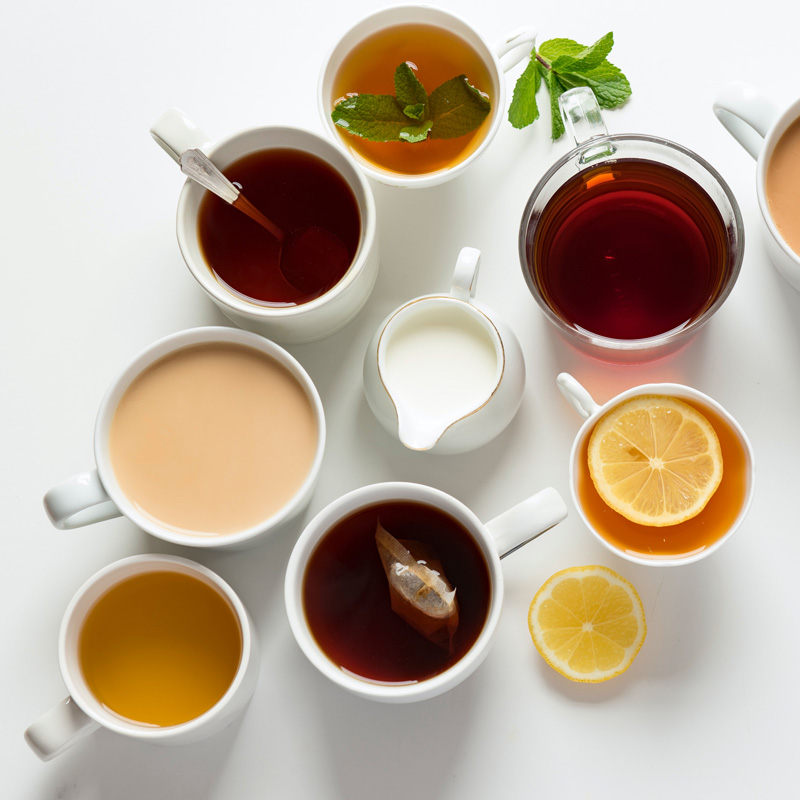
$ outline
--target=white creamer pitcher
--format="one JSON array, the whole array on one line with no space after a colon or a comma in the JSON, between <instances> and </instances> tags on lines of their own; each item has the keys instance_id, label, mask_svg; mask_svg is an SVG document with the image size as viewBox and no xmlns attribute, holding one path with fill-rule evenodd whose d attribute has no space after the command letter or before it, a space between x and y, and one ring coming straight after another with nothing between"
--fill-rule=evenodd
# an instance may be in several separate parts
<instances>
[{"instance_id":1,"label":"white creamer pitcher","mask_svg":"<svg viewBox=\"0 0 800 800\"><path fill-rule=\"evenodd\" d=\"M367 349L364 366L364 387L370 407L383 426L409 449L444 454L460 453L482 446L498 435L512 420L521 403L525 382L525 365L520 345L512 330L489 309L474 299L480 256L478 249L464 247L459 253L449 293L418 297L400 306L383 321Z\"/></svg>"}]
</instances>

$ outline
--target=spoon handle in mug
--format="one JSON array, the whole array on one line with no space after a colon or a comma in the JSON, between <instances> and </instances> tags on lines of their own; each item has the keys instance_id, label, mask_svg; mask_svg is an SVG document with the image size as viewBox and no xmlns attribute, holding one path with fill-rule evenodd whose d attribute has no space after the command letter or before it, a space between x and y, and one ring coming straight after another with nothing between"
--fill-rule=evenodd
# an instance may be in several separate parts
<instances>
[{"instance_id":1,"label":"spoon handle in mug","mask_svg":"<svg viewBox=\"0 0 800 800\"><path fill-rule=\"evenodd\" d=\"M239 197L239 190L210 160L201 150L192 148L183 152L180 157L181 171L190 178L198 183L230 204L234 203Z\"/></svg>"}]
</instances>

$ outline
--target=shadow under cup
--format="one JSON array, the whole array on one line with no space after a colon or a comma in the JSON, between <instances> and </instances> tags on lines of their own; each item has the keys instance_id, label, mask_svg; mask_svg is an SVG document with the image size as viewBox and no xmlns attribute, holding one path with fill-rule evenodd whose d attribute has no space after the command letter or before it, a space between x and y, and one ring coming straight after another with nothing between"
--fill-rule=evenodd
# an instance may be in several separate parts
<instances>
[{"instance_id":1,"label":"shadow under cup","mask_svg":"<svg viewBox=\"0 0 800 800\"><path fill-rule=\"evenodd\" d=\"M673 142L643 135L594 136L561 159L542 178L531 195L523 213L518 240L520 263L528 288L549 321L577 348L601 359L625 363L662 358L680 347L709 320L729 295L740 272L744 249L744 229L738 205L729 187L712 166L691 151Z\"/></svg>"}]
</instances>

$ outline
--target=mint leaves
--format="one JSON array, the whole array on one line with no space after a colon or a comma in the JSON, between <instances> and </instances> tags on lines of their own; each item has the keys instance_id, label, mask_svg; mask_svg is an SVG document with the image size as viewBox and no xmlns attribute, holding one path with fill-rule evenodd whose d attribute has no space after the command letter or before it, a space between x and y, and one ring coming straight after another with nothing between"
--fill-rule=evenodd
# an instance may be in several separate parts
<instances>
[{"instance_id":1,"label":"mint leaves","mask_svg":"<svg viewBox=\"0 0 800 800\"><path fill-rule=\"evenodd\" d=\"M601 108L610 109L623 103L631 94L630 84L622 72L606 59L613 46L613 33L609 32L592 45L586 47L570 39L552 39L542 43L538 50L534 49L529 62L516 84L509 110L509 122L516 128L522 128L534 122L539 116L536 94L543 82L549 91L552 116L552 137L555 141L565 132L557 100L563 92L577 86L587 86L592 89Z\"/></svg>"},{"instance_id":2,"label":"mint leaves","mask_svg":"<svg viewBox=\"0 0 800 800\"><path fill-rule=\"evenodd\" d=\"M394 75L395 95L354 94L337 103L331 115L334 123L348 133L374 141L402 141L413 143L431 139L453 139L464 135L478 128L491 110L490 101L469 83L466 75L460 75L445 82L429 95L411 67L405 62L397 67Z\"/></svg>"}]
</instances>

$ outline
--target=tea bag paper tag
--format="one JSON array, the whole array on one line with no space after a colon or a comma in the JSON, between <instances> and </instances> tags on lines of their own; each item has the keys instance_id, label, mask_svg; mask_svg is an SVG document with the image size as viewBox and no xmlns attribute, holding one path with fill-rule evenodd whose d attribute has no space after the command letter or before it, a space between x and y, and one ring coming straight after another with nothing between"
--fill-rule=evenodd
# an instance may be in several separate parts
<instances>
[{"instance_id":1,"label":"tea bag paper tag","mask_svg":"<svg viewBox=\"0 0 800 800\"><path fill-rule=\"evenodd\" d=\"M400 540L391 535L378 523L376 531L376 542L389 585L392 610L433 643L449 650L458 624L458 606L455 590L443 573L441 563L432 548L427 544L412 540Z\"/></svg>"}]
</instances>

